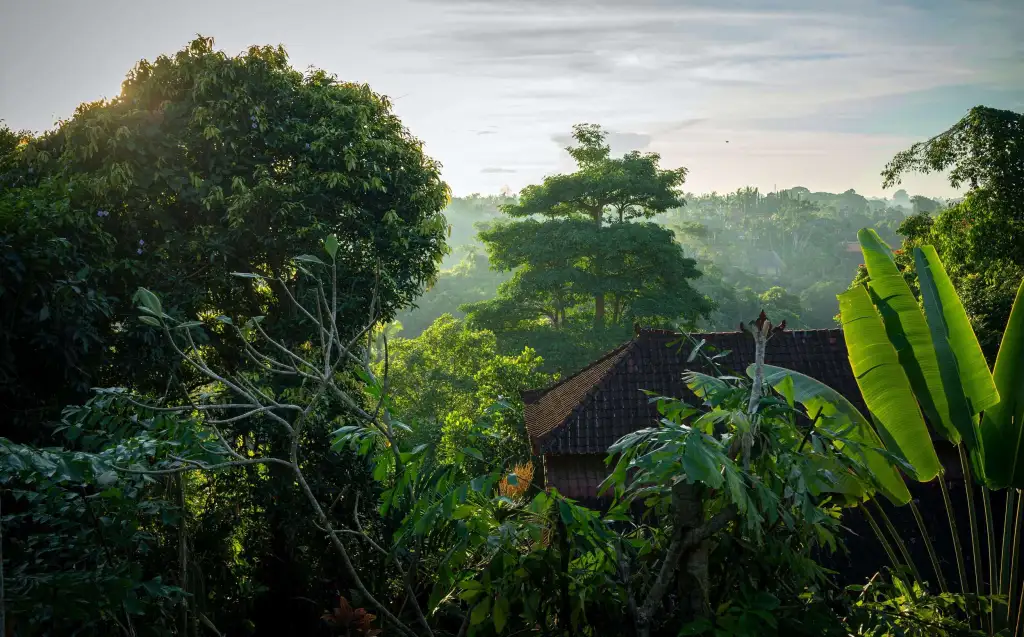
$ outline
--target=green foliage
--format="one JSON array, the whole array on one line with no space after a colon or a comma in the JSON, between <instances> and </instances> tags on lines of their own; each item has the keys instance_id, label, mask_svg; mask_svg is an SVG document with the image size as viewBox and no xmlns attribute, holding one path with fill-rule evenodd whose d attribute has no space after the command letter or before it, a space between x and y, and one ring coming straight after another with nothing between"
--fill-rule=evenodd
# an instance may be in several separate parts
<instances>
[{"instance_id":1,"label":"green foliage","mask_svg":"<svg viewBox=\"0 0 1024 637\"><path fill-rule=\"evenodd\" d=\"M68 411L64 438L69 443L77 442L90 452L74 452L59 448L35 448L0 439L0 480L4 493L4 561L8 626L16 625L27 634L107 635L118 629L128 632L133 623L144 624L144 635L173 635L175 607L181 603L182 589L168 585L167 561L173 559L174 546L164 541L182 521L172 480L157 481L148 476L125 474L114 470L115 463L136 464L155 452L153 435L176 439L179 447L187 445L189 423L163 414L141 420L103 398L83 408ZM126 440L120 435L141 425L148 432Z\"/></svg>"},{"instance_id":2,"label":"green foliage","mask_svg":"<svg viewBox=\"0 0 1024 637\"><path fill-rule=\"evenodd\" d=\"M907 460L912 465L912 477L926 483L938 475L941 467L933 446L919 405L912 392L910 382L895 348L889 342L885 326L878 315L866 288L853 288L839 297L844 332L851 366L861 392L888 450Z\"/></svg>"},{"instance_id":3,"label":"green foliage","mask_svg":"<svg viewBox=\"0 0 1024 637\"><path fill-rule=\"evenodd\" d=\"M132 292L143 283L159 291L170 315L269 315L265 330L282 337L294 335L295 317L269 312L280 300L249 280L227 276L234 271L254 271L271 276L289 275L291 255L315 252L323 235L336 235L341 277L353 286L346 305L354 329L373 296L385 319L410 302L435 275L444 251L446 187L439 177L439 168L391 112L389 102L363 85L341 82L319 70L304 74L291 68L282 48L254 47L234 58L213 49L211 40L199 38L179 53L136 65L113 100L82 105L71 119L17 150L1 176L0 237L4 237L3 308L16 321L56 319L53 296L73 295L81 307L66 310L78 318L62 330L68 335L52 340L41 361L69 360L84 385L121 384L163 392L162 374L173 354L148 329L126 319ZM34 330L18 328L8 357L20 368ZM12 395L42 393L36 385L50 368L30 377L27 372L10 391ZM66 238L70 245L45 258L50 238ZM39 223L49 228L38 236L30 229ZM32 280L20 281L21 272L31 273Z\"/></svg>"},{"instance_id":4,"label":"green foliage","mask_svg":"<svg viewBox=\"0 0 1024 637\"><path fill-rule=\"evenodd\" d=\"M897 265L897 256L873 232L863 231L860 236L867 266L858 276L862 281L840 297L848 350L867 406L877 421L906 428L907 443L886 437L886 447L905 453L909 448L926 460L935 453L929 436L915 433L912 442L908 433L920 431L918 403L933 417L933 426L960 447L961 468L966 480L976 480L981 489L985 541L980 535L979 510L972 487L967 489L967 498L976 593L982 594L982 543L987 547L989 591L993 600L1017 589L1020 575L1010 566L1019 558L1020 540L1010 522L1018 492L1008 492L1002 540L997 544L990 489L1014 487L1013 474L1020 448L1021 423L1014 419L1021 378L1015 378L1014 365L1004 365L997 383L988 367L965 308L933 245L914 246L913 254L922 306L912 300L912 292ZM990 634L1019 622L1019 605L1012 604L1004 610L992 611L982 622ZM997 359L1005 361L1020 359L1019 317L1013 315ZM961 544L944 479L939 477L950 521L961 583L966 593L968 585ZM942 589L946 592L937 558L928 548ZM979 431L979 422L992 424L991 429ZM886 328L881 335L875 325L880 319ZM927 533L919 514L914 512L923 533ZM996 562L1002 562L1002 572L996 576Z\"/></svg>"},{"instance_id":5,"label":"green foliage","mask_svg":"<svg viewBox=\"0 0 1024 637\"><path fill-rule=\"evenodd\" d=\"M967 186L969 190L962 200L930 217L922 214L900 229L906 239L902 249L909 255L914 247L932 244L948 270L988 359L993 360L1016 294L1016 283L1024 274L1024 249L1018 239L1024 230L1024 116L1015 112L978 106L946 131L895 156L882 173L885 185L897 184L905 173L948 171L950 184L956 188Z\"/></svg>"},{"instance_id":6,"label":"green foliage","mask_svg":"<svg viewBox=\"0 0 1024 637\"><path fill-rule=\"evenodd\" d=\"M1000 488L1008 486L1024 490L1024 440L1021 436L1024 420L1024 341L1024 280L1023 278L1003 336L993 373L993 380L1001 400L985 412L981 428L986 458L986 476L993 486Z\"/></svg>"},{"instance_id":7,"label":"green foliage","mask_svg":"<svg viewBox=\"0 0 1024 637\"><path fill-rule=\"evenodd\" d=\"M576 145L565 148L579 166L575 173L547 177L542 184L529 186L521 191L518 202L504 206L503 211L514 218L538 215L589 220L600 226L605 220L622 222L638 218L646 218L684 204L678 190L685 180L687 169L662 170L659 166L660 156L655 153L630 152L619 158L611 158L609 146L605 142L606 132L595 124L579 124L573 127L573 139Z\"/></svg>"},{"instance_id":8,"label":"green foliage","mask_svg":"<svg viewBox=\"0 0 1024 637\"><path fill-rule=\"evenodd\" d=\"M10 435L17 440L39 438L38 423L57 419L63 406L77 401L88 391L109 353L105 350L118 298L109 284L116 268L106 257L115 241L95 215L77 214L72 207L69 189L52 178L31 187L0 188L0 407Z\"/></svg>"},{"instance_id":9,"label":"green foliage","mask_svg":"<svg viewBox=\"0 0 1024 637\"><path fill-rule=\"evenodd\" d=\"M857 594L850 605L849 615L844 620L849 629L848 636L865 637L956 637L987 634L971 629L970 623L962 618L982 615L990 611L994 600L985 597L956 595L948 593L930 594L916 582L909 582L897 576L887 582L876 577L863 586L851 586L847 591Z\"/></svg>"},{"instance_id":10,"label":"green foliage","mask_svg":"<svg viewBox=\"0 0 1024 637\"><path fill-rule=\"evenodd\" d=\"M488 448L482 450L493 461L500 463L528 460L531 454L523 422L521 391L550 384L552 377L537 370L543 362L532 349L527 348L512 356L500 354L494 334L485 330L474 330L446 313L414 339L399 338L388 342L387 374L391 403L413 429L410 445L429 444L441 462L451 462L461 449L471 446L471 433L484 430ZM385 372L383 361L375 367L379 376Z\"/></svg>"},{"instance_id":11,"label":"green foliage","mask_svg":"<svg viewBox=\"0 0 1024 637\"><path fill-rule=\"evenodd\" d=\"M836 447L853 460L862 462L867 469L864 476L869 476L883 493L894 502L905 504L910 500L910 494L894 465L898 464L891 456L881 451L884 447L878 434L866 418L840 393L810 377L787 369L766 365L764 376L765 382L795 404L799 403L808 414L815 415L813 426L818 427L817 415L834 424L836 431L842 432L842 439L836 442ZM748 376L754 372L748 369Z\"/></svg>"}]
</instances>

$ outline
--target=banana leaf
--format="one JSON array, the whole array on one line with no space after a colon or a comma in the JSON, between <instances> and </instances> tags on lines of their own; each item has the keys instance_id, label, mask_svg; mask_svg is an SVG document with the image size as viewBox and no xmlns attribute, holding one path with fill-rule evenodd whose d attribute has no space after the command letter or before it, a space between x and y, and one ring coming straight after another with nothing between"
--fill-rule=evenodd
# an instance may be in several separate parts
<instances>
[{"instance_id":1,"label":"banana leaf","mask_svg":"<svg viewBox=\"0 0 1024 637\"><path fill-rule=\"evenodd\" d=\"M938 360L945 392L955 426L967 442L975 470L984 481L985 466L981 434L977 431L979 424L975 416L999 402L999 393L964 308L933 246L922 246L914 250L916 269L918 274L925 314Z\"/></svg>"},{"instance_id":2,"label":"banana leaf","mask_svg":"<svg viewBox=\"0 0 1024 637\"><path fill-rule=\"evenodd\" d=\"M903 505L909 502L910 494L901 476L892 463L876 450L884 448L882 442L865 416L844 396L829 386L813 378L795 371L770 365L764 365L764 379L767 384L778 390L787 385L786 378L792 379L791 389L794 400L804 406L808 414L835 422L840 425L850 425L851 429L846 438L859 444L862 448L863 457L854 449L842 448L844 453L863 462L884 495L895 504ZM754 371L751 365L746 372L752 377Z\"/></svg>"},{"instance_id":3,"label":"banana leaf","mask_svg":"<svg viewBox=\"0 0 1024 637\"><path fill-rule=\"evenodd\" d=\"M943 437L957 445L961 440L961 435L955 426L945 394L938 362L928 325L915 296L894 261L890 247L872 229L862 229L858 234L869 278L868 287L872 300L882 319L891 344L895 347L899 360L910 382L921 408L930 424L936 428ZM967 427L968 446L976 446L973 428Z\"/></svg>"},{"instance_id":4,"label":"banana leaf","mask_svg":"<svg viewBox=\"0 0 1024 637\"><path fill-rule=\"evenodd\" d=\"M1024 488L1024 281L1017 294L998 353L993 376L995 384L1001 398L999 402L985 411L981 428L985 452L986 476L992 488L1010 487L1016 489Z\"/></svg>"},{"instance_id":5,"label":"banana leaf","mask_svg":"<svg viewBox=\"0 0 1024 637\"><path fill-rule=\"evenodd\" d=\"M933 246L923 246L915 249L915 258L926 315L937 350L941 350L943 340L949 344L949 351L954 356L964 393L970 404L973 414L979 413L999 402L999 394L967 315L953 286ZM944 355L939 351L940 366Z\"/></svg>"},{"instance_id":6,"label":"banana leaf","mask_svg":"<svg viewBox=\"0 0 1024 637\"><path fill-rule=\"evenodd\" d=\"M912 465L914 478L923 482L932 480L940 472L941 467L918 403L906 373L864 286L858 286L838 296L845 340L853 372L878 433L889 452L904 459Z\"/></svg>"}]
</instances>

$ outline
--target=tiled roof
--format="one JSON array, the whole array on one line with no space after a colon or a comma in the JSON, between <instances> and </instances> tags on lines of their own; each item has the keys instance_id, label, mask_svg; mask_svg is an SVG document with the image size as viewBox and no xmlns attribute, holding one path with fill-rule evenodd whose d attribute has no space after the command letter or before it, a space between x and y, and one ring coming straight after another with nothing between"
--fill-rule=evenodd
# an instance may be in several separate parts
<instances>
[{"instance_id":1,"label":"tiled roof","mask_svg":"<svg viewBox=\"0 0 1024 637\"><path fill-rule=\"evenodd\" d=\"M545 389L524 392L525 420L535 453L573 454L602 453L623 435L656 422L657 412L642 390L685 399L693 396L681 381L685 370L713 373L702 355L689 364L687 360L695 346L703 340L702 352L711 355L730 352L715 361L723 373L742 376L754 357L754 339L745 332L696 333L685 335L669 331L640 329L634 338L574 375ZM849 363L841 329L784 331L773 336L766 346L766 363L792 369L817 379L837 390L863 410L863 402Z\"/></svg>"}]
</instances>

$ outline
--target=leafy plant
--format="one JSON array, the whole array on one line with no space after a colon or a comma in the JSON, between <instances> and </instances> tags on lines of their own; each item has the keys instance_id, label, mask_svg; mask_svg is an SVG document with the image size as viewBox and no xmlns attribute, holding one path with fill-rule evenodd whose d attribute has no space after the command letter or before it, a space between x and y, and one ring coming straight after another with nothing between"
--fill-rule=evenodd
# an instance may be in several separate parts
<instances>
[{"instance_id":1,"label":"leafy plant","mask_svg":"<svg viewBox=\"0 0 1024 637\"><path fill-rule=\"evenodd\" d=\"M1011 361L1023 357L1019 335L1024 329L1024 304L1016 304L1010 316L999 357L1004 363L997 384L986 363L963 306L933 247L927 245L913 248L920 290L920 306L888 246L870 229L859 233L868 277L840 297L840 308L851 362L864 400L884 439L886 449L916 466L903 468L905 473L923 482L938 478L946 502L962 591L970 591L961 541L947 489L928 430L924 426L923 413L939 435L960 448L962 470L966 478L974 572L974 594L983 595L982 581L987 579L990 597L1009 596L1005 607L991 611L985 625L991 635L1004 626L1019 630L1019 603L1014 600L1020 577L1014 566L1019 552L1020 534L1014 531L1012 520L1019 517L1019 489L1013 469L1021 452L1021 428L1016 397L1024 383ZM997 543L989 490L1009 487L1002 539ZM931 556L940 590L949 590L921 517L910 502ZM984 524L988 574L983 575L981 519ZM971 476L981 485L981 508L976 502Z\"/></svg>"}]
</instances>

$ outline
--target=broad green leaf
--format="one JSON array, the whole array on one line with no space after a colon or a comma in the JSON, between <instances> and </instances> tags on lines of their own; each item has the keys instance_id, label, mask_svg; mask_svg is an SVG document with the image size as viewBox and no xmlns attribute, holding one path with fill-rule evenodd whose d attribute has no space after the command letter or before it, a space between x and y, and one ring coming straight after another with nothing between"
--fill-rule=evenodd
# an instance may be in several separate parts
<instances>
[{"instance_id":1,"label":"broad green leaf","mask_svg":"<svg viewBox=\"0 0 1024 637\"><path fill-rule=\"evenodd\" d=\"M961 435L954 423L944 389L939 366L928 325L915 296L893 260L891 250L873 229L862 229L858 234L865 263L870 279L868 284L872 299L882 319L890 342L894 347L923 412L933 426L948 440L955 444L960 443ZM974 446L973 428L968 427L965 433L969 446Z\"/></svg>"},{"instance_id":2,"label":"broad green leaf","mask_svg":"<svg viewBox=\"0 0 1024 637\"><path fill-rule=\"evenodd\" d=\"M470 624L473 626L481 624L487 619L490 609L490 598L485 598L472 610Z\"/></svg>"},{"instance_id":3,"label":"broad green leaf","mask_svg":"<svg viewBox=\"0 0 1024 637\"><path fill-rule=\"evenodd\" d=\"M230 275L242 278L256 279L261 280L266 278L259 274L244 272L231 272Z\"/></svg>"},{"instance_id":4,"label":"broad green leaf","mask_svg":"<svg viewBox=\"0 0 1024 637\"><path fill-rule=\"evenodd\" d=\"M140 321L145 324L156 327L160 327L161 325L160 321L153 317L148 315L144 315L139 317Z\"/></svg>"},{"instance_id":5,"label":"broad green leaf","mask_svg":"<svg viewBox=\"0 0 1024 637\"><path fill-rule=\"evenodd\" d=\"M972 414L979 414L999 401L999 394L981 349L962 304L933 246L923 246L914 250L916 267L918 273L925 312L941 367L949 366L958 373L959 380Z\"/></svg>"},{"instance_id":6,"label":"broad green leaf","mask_svg":"<svg viewBox=\"0 0 1024 637\"><path fill-rule=\"evenodd\" d=\"M1001 399L998 403L985 411L981 430L985 453L986 477L993 488L1011 487L1017 489L1024 488L1024 282L1021 283L998 352L993 378Z\"/></svg>"},{"instance_id":7,"label":"broad green leaf","mask_svg":"<svg viewBox=\"0 0 1024 637\"><path fill-rule=\"evenodd\" d=\"M867 449L862 460L877 482L883 493L894 503L902 505L910 501L910 494L899 472L882 454L870 450L883 448L882 442L866 417L843 395L818 380L798 372L766 364L764 370L765 382L774 388L780 387L787 377L792 379L794 399L804 406L810 416L814 417L818 415L851 426L851 430L845 437ZM843 449L843 453L860 460L860 454L848 449ZM751 376L754 371L752 366L746 371Z\"/></svg>"},{"instance_id":8,"label":"broad green leaf","mask_svg":"<svg viewBox=\"0 0 1024 637\"><path fill-rule=\"evenodd\" d=\"M509 603L507 598L502 596L497 598L495 601L493 611L493 618L495 630L498 634L502 633L506 625L509 612Z\"/></svg>"},{"instance_id":9,"label":"broad green leaf","mask_svg":"<svg viewBox=\"0 0 1024 637\"><path fill-rule=\"evenodd\" d=\"M855 378L880 435L889 451L905 459L913 466L916 479L923 482L932 480L940 471L941 467L913 390L865 287L857 286L839 296L840 311L848 354Z\"/></svg>"},{"instance_id":10,"label":"broad green leaf","mask_svg":"<svg viewBox=\"0 0 1024 637\"><path fill-rule=\"evenodd\" d=\"M157 316L163 315L162 307L158 297L152 292L145 288L141 287L136 292L134 300L151 313Z\"/></svg>"},{"instance_id":11,"label":"broad green leaf","mask_svg":"<svg viewBox=\"0 0 1024 637\"><path fill-rule=\"evenodd\" d=\"M315 256L306 254L307 255L301 255L294 257L295 261L303 262L320 264L321 265L325 265L323 261Z\"/></svg>"},{"instance_id":12,"label":"broad green leaf","mask_svg":"<svg viewBox=\"0 0 1024 637\"><path fill-rule=\"evenodd\" d=\"M339 245L338 240L336 236L332 234L327 237L324 241L324 246L325 250L332 259L333 261L336 257L336 255Z\"/></svg>"}]
</instances>

